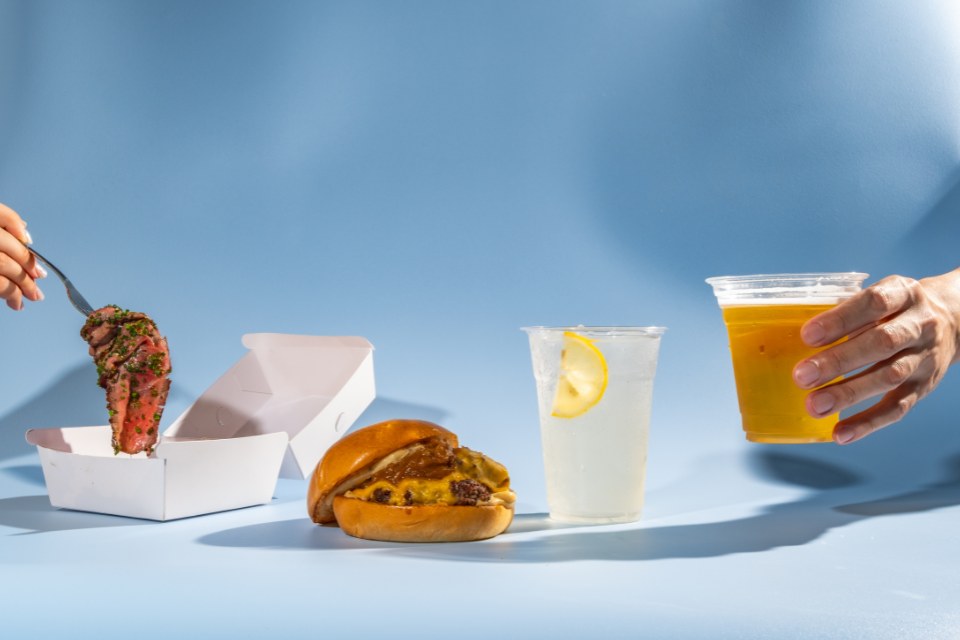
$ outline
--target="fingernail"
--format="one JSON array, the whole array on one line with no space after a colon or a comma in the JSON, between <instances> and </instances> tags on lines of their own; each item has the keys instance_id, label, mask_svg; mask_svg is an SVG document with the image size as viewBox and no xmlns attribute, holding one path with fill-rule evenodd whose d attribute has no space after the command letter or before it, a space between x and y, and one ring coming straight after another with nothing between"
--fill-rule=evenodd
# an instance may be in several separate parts
<instances>
[{"instance_id":1,"label":"fingernail","mask_svg":"<svg viewBox=\"0 0 960 640\"><path fill-rule=\"evenodd\" d=\"M38 288L36 291L36 294L35 301L40 301L44 300L45 297L42 291Z\"/></svg>"},{"instance_id":2,"label":"fingernail","mask_svg":"<svg viewBox=\"0 0 960 640\"><path fill-rule=\"evenodd\" d=\"M835 405L835 401L832 395L828 392L822 392L814 395L811 399L811 403L813 408L816 413L822 415L827 414L832 410Z\"/></svg>"},{"instance_id":3,"label":"fingernail","mask_svg":"<svg viewBox=\"0 0 960 640\"><path fill-rule=\"evenodd\" d=\"M806 325L802 328L801 337L805 343L811 346L819 346L825 335L825 331L822 325L818 322L814 322Z\"/></svg>"},{"instance_id":4,"label":"fingernail","mask_svg":"<svg viewBox=\"0 0 960 640\"><path fill-rule=\"evenodd\" d=\"M24 235L26 239L26 243L29 244L33 244L33 241L31 236L28 230L24 229Z\"/></svg>"},{"instance_id":5,"label":"fingernail","mask_svg":"<svg viewBox=\"0 0 960 640\"><path fill-rule=\"evenodd\" d=\"M39 278L44 278L48 277L48 273L44 268L43 266L38 263L36 265L36 270Z\"/></svg>"},{"instance_id":6,"label":"fingernail","mask_svg":"<svg viewBox=\"0 0 960 640\"><path fill-rule=\"evenodd\" d=\"M834 436L835 441L839 444L845 444L851 441L854 437L854 431L852 428L842 427L835 427Z\"/></svg>"},{"instance_id":7,"label":"fingernail","mask_svg":"<svg viewBox=\"0 0 960 640\"><path fill-rule=\"evenodd\" d=\"M804 361L797 366L794 371L794 377L796 382L802 386L809 386L816 382L819 378L820 373L819 369L813 361Z\"/></svg>"}]
</instances>

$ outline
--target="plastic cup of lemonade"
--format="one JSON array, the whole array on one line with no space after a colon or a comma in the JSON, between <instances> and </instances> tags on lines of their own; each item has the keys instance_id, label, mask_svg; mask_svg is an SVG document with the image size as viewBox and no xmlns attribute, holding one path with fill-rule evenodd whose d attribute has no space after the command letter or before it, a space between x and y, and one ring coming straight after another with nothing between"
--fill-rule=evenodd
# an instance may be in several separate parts
<instances>
[{"instance_id":1,"label":"plastic cup of lemonade","mask_svg":"<svg viewBox=\"0 0 960 640\"><path fill-rule=\"evenodd\" d=\"M839 413L815 419L805 409L805 398L809 391L797 387L791 374L797 362L825 348L810 348L800 338L800 329L807 320L857 293L868 274L850 272L846 273L805 273L712 277L705 281L713 287L727 328L743 429L748 441L780 444L830 442Z\"/></svg>"},{"instance_id":2,"label":"plastic cup of lemonade","mask_svg":"<svg viewBox=\"0 0 960 640\"><path fill-rule=\"evenodd\" d=\"M644 487L653 386L661 336L666 329L660 327L527 327L538 396L541 437L550 519L573 523L609 523L637 521L640 517L644 500Z\"/></svg>"}]
</instances>

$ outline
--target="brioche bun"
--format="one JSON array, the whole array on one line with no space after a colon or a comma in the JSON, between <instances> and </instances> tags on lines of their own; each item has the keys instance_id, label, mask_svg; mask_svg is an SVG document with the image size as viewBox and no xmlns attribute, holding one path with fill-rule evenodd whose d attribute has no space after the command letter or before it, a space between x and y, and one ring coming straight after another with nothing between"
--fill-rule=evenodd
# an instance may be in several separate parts
<instances>
[{"instance_id":1,"label":"brioche bun","mask_svg":"<svg viewBox=\"0 0 960 640\"><path fill-rule=\"evenodd\" d=\"M507 500L492 504L448 504L441 502L434 504L390 505L342 495L372 478L378 465L404 455L406 450L428 439L438 438L454 449L459 446L457 435L444 428L428 421L396 419L369 426L347 435L330 447L315 469L308 489L307 506L311 519L318 524L337 523L344 532L352 536L375 540L403 542L444 542L477 540L496 536L508 527L513 517L513 493L507 489Z\"/></svg>"},{"instance_id":2,"label":"brioche bun","mask_svg":"<svg viewBox=\"0 0 960 640\"><path fill-rule=\"evenodd\" d=\"M458 446L457 435L431 422L416 420L391 420L365 427L344 437L331 446L315 468L308 491L308 510L314 522L321 524L334 522L333 499L335 495L346 491L368 478L376 463L394 452L431 437L441 437L453 447Z\"/></svg>"}]
</instances>

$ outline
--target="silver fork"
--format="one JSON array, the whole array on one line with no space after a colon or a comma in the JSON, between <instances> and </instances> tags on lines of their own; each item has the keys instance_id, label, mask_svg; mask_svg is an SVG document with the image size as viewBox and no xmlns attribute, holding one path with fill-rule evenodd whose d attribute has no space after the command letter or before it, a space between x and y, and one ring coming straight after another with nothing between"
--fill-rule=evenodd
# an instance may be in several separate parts
<instances>
[{"instance_id":1,"label":"silver fork","mask_svg":"<svg viewBox=\"0 0 960 640\"><path fill-rule=\"evenodd\" d=\"M27 248L34 256L48 267L62 282L66 289L68 298L75 308L87 318L93 313L94 309L80 293L63 272L33 248L27 245Z\"/></svg>"}]
</instances>

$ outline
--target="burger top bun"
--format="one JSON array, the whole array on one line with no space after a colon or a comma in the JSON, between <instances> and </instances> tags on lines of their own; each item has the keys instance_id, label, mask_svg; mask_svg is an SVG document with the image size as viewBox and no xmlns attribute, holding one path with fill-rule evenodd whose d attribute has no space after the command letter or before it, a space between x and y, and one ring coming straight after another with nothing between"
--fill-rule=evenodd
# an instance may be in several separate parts
<instances>
[{"instance_id":1,"label":"burger top bun","mask_svg":"<svg viewBox=\"0 0 960 640\"><path fill-rule=\"evenodd\" d=\"M438 437L448 442L451 447L458 447L457 435L436 424L427 421L402 419L387 421L365 427L345 436L330 447L315 469L309 486L307 503L309 513L314 522L322 524L336 521L332 504L335 496L344 492L367 479L377 463L394 452L432 437Z\"/></svg>"}]
</instances>

